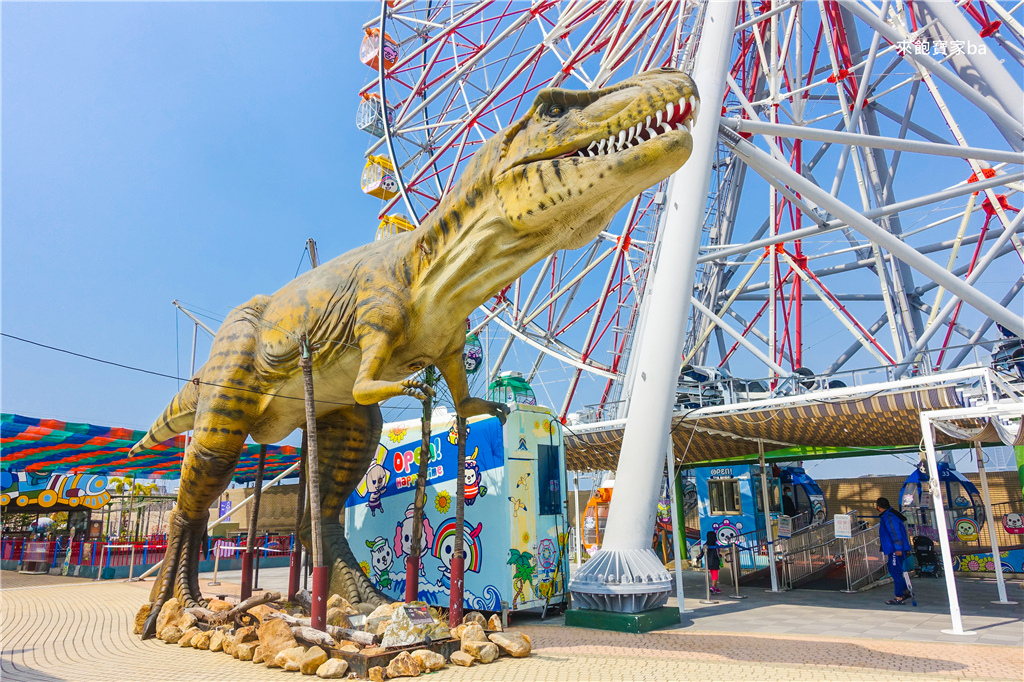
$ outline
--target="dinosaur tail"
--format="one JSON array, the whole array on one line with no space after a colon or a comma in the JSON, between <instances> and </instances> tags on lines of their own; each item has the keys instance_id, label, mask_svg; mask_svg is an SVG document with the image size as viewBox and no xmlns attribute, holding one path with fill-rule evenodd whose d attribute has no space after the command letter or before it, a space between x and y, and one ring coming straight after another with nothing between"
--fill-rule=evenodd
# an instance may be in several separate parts
<instances>
[{"instance_id":1,"label":"dinosaur tail","mask_svg":"<svg viewBox=\"0 0 1024 682\"><path fill-rule=\"evenodd\" d=\"M194 420L199 394L199 388L194 382L188 382L176 395L151 427L143 439L133 446L129 453L129 457L133 456L144 450L151 448L193 428Z\"/></svg>"}]
</instances>

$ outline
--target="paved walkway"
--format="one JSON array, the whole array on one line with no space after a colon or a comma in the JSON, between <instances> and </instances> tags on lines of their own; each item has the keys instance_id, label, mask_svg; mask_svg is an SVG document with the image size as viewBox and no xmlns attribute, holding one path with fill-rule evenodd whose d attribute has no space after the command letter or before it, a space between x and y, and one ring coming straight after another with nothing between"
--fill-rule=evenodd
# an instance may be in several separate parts
<instances>
[{"instance_id":1,"label":"paved walkway","mask_svg":"<svg viewBox=\"0 0 1024 682\"><path fill-rule=\"evenodd\" d=\"M971 645L958 638L956 647L940 641L894 641L891 634L865 630L855 637L798 633L759 633L751 629L771 627L764 619L785 609L825 609L798 603L805 594L767 595L761 593L740 604L709 606L724 612L698 617L691 626L638 635L563 627L558 619L519 618L512 626L531 635L536 653L528 659L500 659L491 665L447 669L433 675L432 680L654 680L1022 680L1024 652L1020 646ZM98 582L52 576L26 576L3 571L0 582L0 673L4 680L37 682L108 681L274 680L285 673L238 660L222 654L177 647L153 640L143 642L129 632L134 613L147 596L151 583ZM938 615L926 610L919 613L882 611L892 622L922 614L925 622ZM1019 609L993 628L1022 628ZM222 574L220 588L202 587L209 592L234 593L238 586L227 584L228 574ZM712 631L729 618L746 631ZM851 609L831 609L833 617L848 618ZM264 587L273 587L277 577L267 570ZM868 594L873 604L881 596L877 590ZM793 623L778 623L781 628L793 629ZM834 602L846 595L825 596ZM920 624L900 627L911 631Z\"/></svg>"}]
</instances>

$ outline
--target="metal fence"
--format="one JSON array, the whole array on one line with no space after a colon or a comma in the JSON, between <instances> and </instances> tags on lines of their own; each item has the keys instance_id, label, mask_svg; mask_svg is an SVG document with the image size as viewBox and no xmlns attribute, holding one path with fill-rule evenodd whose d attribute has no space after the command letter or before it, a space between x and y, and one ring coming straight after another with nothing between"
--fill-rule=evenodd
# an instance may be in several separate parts
<instances>
[{"instance_id":1,"label":"metal fence","mask_svg":"<svg viewBox=\"0 0 1024 682\"><path fill-rule=\"evenodd\" d=\"M848 591L854 591L873 583L888 573L885 559L881 552L877 524L863 529L854 534L852 538L843 541L843 553Z\"/></svg>"}]
</instances>

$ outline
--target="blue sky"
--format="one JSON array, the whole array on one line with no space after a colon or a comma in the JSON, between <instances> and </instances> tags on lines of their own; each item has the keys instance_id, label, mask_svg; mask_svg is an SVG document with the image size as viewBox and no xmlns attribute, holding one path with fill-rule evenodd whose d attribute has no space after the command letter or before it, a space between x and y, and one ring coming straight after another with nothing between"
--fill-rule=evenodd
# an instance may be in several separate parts
<instances>
[{"instance_id":1,"label":"blue sky","mask_svg":"<svg viewBox=\"0 0 1024 682\"><path fill-rule=\"evenodd\" d=\"M373 239L379 204L358 189L367 137L354 126L358 90L373 74L357 60L362 23L378 11L379 3L4 3L2 7L2 326L7 333L85 354L172 375L187 376L192 324L170 305L177 298L217 326L228 310L258 293L272 293L308 265L302 258L306 238L315 237L324 260ZM2 343L2 408L4 412L146 429L177 389L177 381L104 365L5 339ZM863 474L864 464L819 464L815 473ZM197 365L205 359L209 340L201 332ZM893 473L908 467L889 459Z\"/></svg>"}]
</instances>

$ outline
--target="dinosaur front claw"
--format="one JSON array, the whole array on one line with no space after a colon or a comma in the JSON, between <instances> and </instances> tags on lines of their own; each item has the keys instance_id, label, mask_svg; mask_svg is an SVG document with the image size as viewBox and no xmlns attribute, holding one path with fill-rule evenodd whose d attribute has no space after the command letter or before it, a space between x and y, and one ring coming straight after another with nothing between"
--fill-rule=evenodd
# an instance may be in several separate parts
<instances>
[{"instance_id":1,"label":"dinosaur front claw","mask_svg":"<svg viewBox=\"0 0 1024 682\"><path fill-rule=\"evenodd\" d=\"M408 379L400 382L403 394L409 396L422 400L426 400L427 396L434 397L436 392L430 386L423 382L412 379Z\"/></svg>"}]
</instances>

